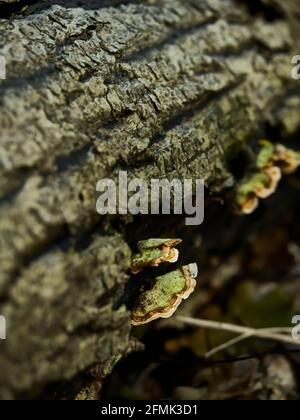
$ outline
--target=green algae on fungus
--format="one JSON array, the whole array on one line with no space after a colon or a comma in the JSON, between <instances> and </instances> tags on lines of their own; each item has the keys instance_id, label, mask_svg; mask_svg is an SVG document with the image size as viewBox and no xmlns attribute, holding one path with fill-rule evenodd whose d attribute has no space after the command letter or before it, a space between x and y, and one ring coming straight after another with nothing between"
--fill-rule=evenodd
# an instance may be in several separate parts
<instances>
[{"instance_id":1,"label":"green algae on fungus","mask_svg":"<svg viewBox=\"0 0 300 420\"><path fill-rule=\"evenodd\" d=\"M281 179L281 172L279 168L275 167L270 167L246 177L239 183L236 189L235 202L235 206L237 213L242 214L250 214L255 211L259 204L259 199L265 199L271 196L276 190L279 183Z\"/></svg>"},{"instance_id":2,"label":"green algae on fungus","mask_svg":"<svg viewBox=\"0 0 300 420\"><path fill-rule=\"evenodd\" d=\"M147 267L156 267L163 263L173 263L177 262L179 254L178 250L175 247L183 241L180 239L157 239L153 238L148 240L140 241L138 244L139 253L133 256L132 262L132 266L131 270L133 274L137 274Z\"/></svg>"},{"instance_id":3,"label":"green algae on fungus","mask_svg":"<svg viewBox=\"0 0 300 420\"><path fill-rule=\"evenodd\" d=\"M273 165L273 159L275 150L275 146L270 141L266 140L261 140L259 143L260 148L259 152L257 156L256 163L257 168L262 169L266 168Z\"/></svg>"},{"instance_id":4,"label":"green algae on fungus","mask_svg":"<svg viewBox=\"0 0 300 420\"><path fill-rule=\"evenodd\" d=\"M257 157L256 164L257 168L262 169L267 168L273 166L279 167L284 175L288 175L293 173L299 168L300 164L300 153L281 144L273 144L266 140L261 140L259 144L260 144L260 150Z\"/></svg>"},{"instance_id":5,"label":"green algae on fungus","mask_svg":"<svg viewBox=\"0 0 300 420\"><path fill-rule=\"evenodd\" d=\"M194 290L196 285L196 278L198 274L198 269L197 264L191 264L181 267L180 269L156 278L155 283L152 289L144 292L140 295L132 312L132 325L136 326L146 324L159 318L168 318L172 316L179 306L183 299L187 299Z\"/></svg>"},{"instance_id":6,"label":"green algae on fungus","mask_svg":"<svg viewBox=\"0 0 300 420\"><path fill-rule=\"evenodd\" d=\"M282 174L287 175L294 173L300 167L300 153L286 147L281 144L274 144L266 140L261 140L259 143L260 148L255 161L255 167L250 174L248 174L236 185L234 196L234 210L239 214L251 214L256 210L259 204L259 199L265 199L269 197L275 192L282 177Z\"/></svg>"}]
</instances>

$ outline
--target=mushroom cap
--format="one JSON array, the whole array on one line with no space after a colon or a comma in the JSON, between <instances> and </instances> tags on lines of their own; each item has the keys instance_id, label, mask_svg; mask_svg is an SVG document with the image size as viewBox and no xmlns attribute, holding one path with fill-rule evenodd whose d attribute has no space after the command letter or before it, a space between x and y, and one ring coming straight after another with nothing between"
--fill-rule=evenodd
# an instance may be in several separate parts
<instances>
[{"instance_id":1,"label":"mushroom cap","mask_svg":"<svg viewBox=\"0 0 300 420\"><path fill-rule=\"evenodd\" d=\"M196 285L195 277L197 276L198 270L197 264L190 264L168 274L158 277L152 289L141 294L132 312L132 325L142 325L159 318L167 318L171 317L181 303L183 299L187 299L194 290Z\"/></svg>"},{"instance_id":2,"label":"mushroom cap","mask_svg":"<svg viewBox=\"0 0 300 420\"><path fill-rule=\"evenodd\" d=\"M279 143L276 147L275 152L275 159L278 165L282 170L282 172L286 175L288 175L294 173L299 168L300 164L300 153L296 151L289 149L284 146L280 144Z\"/></svg>"},{"instance_id":3,"label":"mushroom cap","mask_svg":"<svg viewBox=\"0 0 300 420\"><path fill-rule=\"evenodd\" d=\"M282 177L282 175L281 171L279 167L274 166L272 167L264 169L264 173L268 176L269 180L269 184L268 186L264 186L264 185L259 188L258 187L255 191L257 196L262 199L265 199L269 197L275 192Z\"/></svg>"},{"instance_id":4,"label":"mushroom cap","mask_svg":"<svg viewBox=\"0 0 300 420\"><path fill-rule=\"evenodd\" d=\"M259 199L254 195L251 197L249 196L248 200L244 203L241 209L241 213L246 215L250 215L251 214L258 208L259 204Z\"/></svg>"},{"instance_id":5,"label":"mushroom cap","mask_svg":"<svg viewBox=\"0 0 300 420\"><path fill-rule=\"evenodd\" d=\"M148 249L160 247L162 246L173 247L180 244L183 241L180 239L169 239L155 238L151 238L151 239L140 241L138 243L138 249L141 251Z\"/></svg>"},{"instance_id":6,"label":"mushroom cap","mask_svg":"<svg viewBox=\"0 0 300 420\"><path fill-rule=\"evenodd\" d=\"M250 175L246 178L243 181L239 186L237 192L236 203L238 207L238 214L244 214L249 215L255 211L259 204L259 199L265 199L271 196L275 192L282 177L281 169L276 166L270 166Z\"/></svg>"},{"instance_id":7,"label":"mushroom cap","mask_svg":"<svg viewBox=\"0 0 300 420\"><path fill-rule=\"evenodd\" d=\"M165 258L165 262L174 263L178 261L179 255L179 251L175 248L171 248L168 256L166 257Z\"/></svg>"},{"instance_id":8,"label":"mushroom cap","mask_svg":"<svg viewBox=\"0 0 300 420\"><path fill-rule=\"evenodd\" d=\"M198 275L198 265L196 263L192 263L187 266L186 267L189 273L189 274L192 278L196 278Z\"/></svg>"},{"instance_id":9,"label":"mushroom cap","mask_svg":"<svg viewBox=\"0 0 300 420\"><path fill-rule=\"evenodd\" d=\"M275 148L274 144L267 140L260 140L259 144L261 148L259 152L257 157L256 164L259 169L262 169L272 165Z\"/></svg>"},{"instance_id":10,"label":"mushroom cap","mask_svg":"<svg viewBox=\"0 0 300 420\"><path fill-rule=\"evenodd\" d=\"M158 248L149 248L151 249L146 249L141 253L134 255L132 259L132 272L133 274L137 274L141 271L147 266L151 266L152 262L162 257L162 251Z\"/></svg>"},{"instance_id":11,"label":"mushroom cap","mask_svg":"<svg viewBox=\"0 0 300 420\"><path fill-rule=\"evenodd\" d=\"M132 261L132 266L131 271L133 274L137 274L142 271L145 267L149 266L156 267L163 263L174 263L178 261L179 251L173 247L183 241L179 239L149 239L151 240L141 241L138 244L139 249L139 253L133 256Z\"/></svg>"}]
</instances>

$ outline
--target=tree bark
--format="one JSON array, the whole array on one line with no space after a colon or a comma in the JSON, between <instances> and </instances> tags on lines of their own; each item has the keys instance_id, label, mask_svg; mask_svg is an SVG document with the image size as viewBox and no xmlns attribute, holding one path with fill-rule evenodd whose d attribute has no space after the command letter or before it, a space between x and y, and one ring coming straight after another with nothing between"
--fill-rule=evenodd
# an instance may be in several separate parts
<instances>
[{"instance_id":1,"label":"tree bark","mask_svg":"<svg viewBox=\"0 0 300 420\"><path fill-rule=\"evenodd\" d=\"M278 130L278 135L293 135L299 130L300 84L291 77L291 58L300 51L297 29L300 19L300 3L296 0L254 2L255 8L248 7L246 1L220 0L191 0L97 1L87 0L80 8L75 1L44 1L24 9L25 2L21 2L20 13L0 20L0 53L7 61L7 79L0 82L0 301L0 313L7 319L7 340L0 343L0 398L39 395L48 384L69 380L92 365L98 364L101 377L108 373L115 362L131 350L129 313L125 308L113 309L128 278L131 254L125 235L132 228L122 219L100 218L95 211L97 180L115 177L120 170L128 171L129 177L154 178L204 178L209 193L222 193L236 183L229 164L233 156L268 126Z\"/></svg>"}]
</instances>

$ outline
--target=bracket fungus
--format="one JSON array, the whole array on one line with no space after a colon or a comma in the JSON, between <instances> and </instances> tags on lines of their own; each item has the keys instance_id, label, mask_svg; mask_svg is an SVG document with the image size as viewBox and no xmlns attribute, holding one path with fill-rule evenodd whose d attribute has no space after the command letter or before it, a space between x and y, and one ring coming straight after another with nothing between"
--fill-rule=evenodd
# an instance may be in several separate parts
<instances>
[{"instance_id":1,"label":"bracket fungus","mask_svg":"<svg viewBox=\"0 0 300 420\"><path fill-rule=\"evenodd\" d=\"M179 251L175 247L183 241L180 239L149 239L144 241L140 241L138 244L139 253L133 256L131 270L133 274L137 274L147 267L157 267L163 263L174 263L178 261Z\"/></svg>"},{"instance_id":2,"label":"bracket fungus","mask_svg":"<svg viewBox=\"0 0 300 420\"><path fill-rule=\"evenodd\" d=\"M300 166L300 153L288 148L281 144L273 144L266 140L261 140L259 144L261 148L258 154L257 161L257 167L261 169L274 166L279 167L283 174L288 175L294 173Z\"/></svg>"},{"instance_id":3,"label":"bracket fungus","mask_svg":"<svg viewBox=\"0 0 300 420\"><path fill-rule=\"evenodd\" d=\"M300 153L287 148L280 144L274 144L266 140L261 140L259 143L260 148L256 156L255 167L251 174L246 175L238 184L235 189L234 208L238 214L250 214L255 211L259 204L259 199L265 199L269 197L275 192L282 177L282 174L286 175L294 173L300 167Z\"/></svg>"},{"instance_id":4,"label":"bracket fungus","mask_svg":"<svg viewBox=\"0 0 300 420\"><path fill-rule=\"evenodd\" d=\"M300 166L300 153L288 148L280 144L276 145L275 150L274 159L276 163L281 169L283 174L288 175L293 173L297 171L297 170Z\"/></svg>"},{"instance_id":5,"label":"bracket fungus","mask_svg":"<svg viewBox=\"0 0 300 420\"><path fill-rule=\"evenodd\" d=\"M260 149L257 156L256 161L256 165L258 169L263 169L273 165L274 164L273 157L275 152L275 148L274 144L267 140L261 140L259 143Z\"/></svg>"},{"instance_id":6,"label":"bracket fungus","mask_svg":"<svg viewBox=\"0 0 300 420\"><path fill-rule=\"evenodd\" d=\"M255 211L259 204L259 199L265 199L271 196L276 190L279 183L281 179L281 172L279 168L275 167L270 167L253 174L243 179L239 184L236 189L235 202L235 206L238 214L250 214Z\"/></svg>"},{"instance_id":7,"label":"bracket fungus","mask_svg":"<svg viewBox=\"0 0 300 420\"><path fill-rule=\"evenodd\" d=\"M281 172L281 170L277 167L275 166L264 169L261 173L262 181L263 181L260 186L258 185L255 190L256 196L262 199L265 199L271 196L275 192L282 177Z\"/></svg>"},{"instance_id":8,"label":"bracket fungus","mask_svg":"<svg viewBox=\"0 0 300 420\"><path fill-rule=\"evenodd\" d=\"M142 293L139 297L132 311L132 325L137 326L149 323L150 322L159 318L168 318L172 316L179 306L183 299L187 299L194 290L196 285L196 279L198 272L197 264L191 264L181 267L180 269L156 278L153 288Z\"/></svg>"}]
</instances>

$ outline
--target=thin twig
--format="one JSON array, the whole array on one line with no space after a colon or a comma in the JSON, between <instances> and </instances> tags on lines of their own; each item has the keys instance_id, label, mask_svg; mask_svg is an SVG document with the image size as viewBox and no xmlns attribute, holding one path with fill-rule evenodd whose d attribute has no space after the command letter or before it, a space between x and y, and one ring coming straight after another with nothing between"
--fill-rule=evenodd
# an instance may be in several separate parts
<instances>
[{"instance_id":1,"label":"thin twig","mask_svg":"<svg viewBox=\"0 0 300 420\"><path fill-rule=\"evenodd\" d=\"M205 354L205 358L209 358L218 353L227 349L228 348L233 346L249 338L253 337L253 334L250 335L249 333L245 333L237 337L226 342L221 345L214 348ZM291 328L270 328L266 329L259 330L262 331L274 333L290 333Z\"/></svg>"},{"instance_id":2,"label":"thin twig","mask_svg":"<svg viewBox=\"0 0 300 420\"><path fill-rule=\"evenodd\" d=\"M247 333L246 333L237 337L226 342L221 345L214 348L205 354L205 358L209 358L218 353L227 349L228 348L233 346L251 337L252 336Z\"/></svg>"},{"instance_id":3,"label":"thin twig","mask_svg":"<svg viewBox=\"0 0 300 420\"><path fill-rule=\"evenodd\" d=\"M300 347L300 340L293 339L292 336L289 337L285 335L274 332L270 332L270 329L257 329L225 323L207 320L191 318L191 317L176 316L177 320L186 324L200 327L213 330L221 331L225 331L245 336L254 337L269 340L278 341L283 343L295 345ZM292 328L285 328L283 329L275 329L278 331L283 331L287 334L292 334Z\"/></svg>"}]
</instances>

